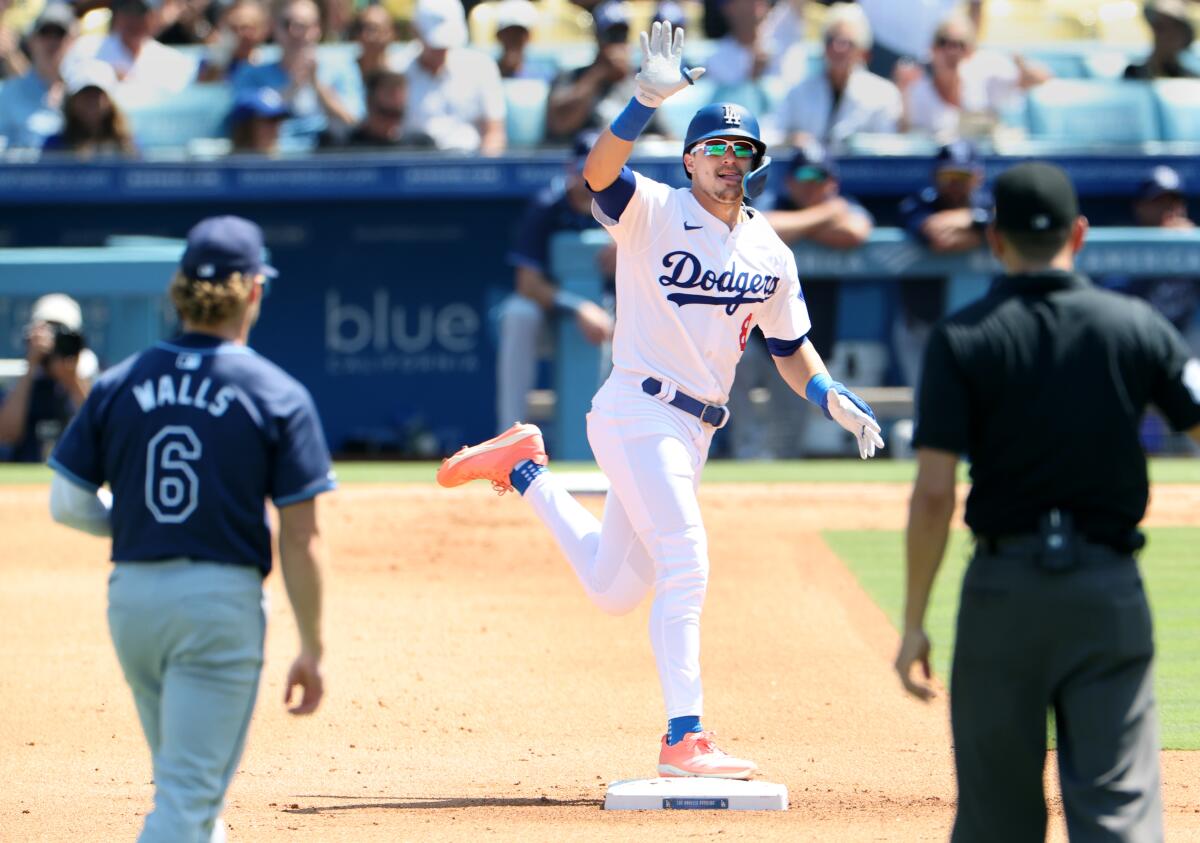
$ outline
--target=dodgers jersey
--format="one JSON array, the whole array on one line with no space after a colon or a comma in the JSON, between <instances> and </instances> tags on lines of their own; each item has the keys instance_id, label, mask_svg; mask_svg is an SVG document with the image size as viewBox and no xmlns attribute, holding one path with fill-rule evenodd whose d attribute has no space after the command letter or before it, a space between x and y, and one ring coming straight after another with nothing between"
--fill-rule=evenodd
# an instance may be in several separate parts
<instances>
[{"instance_id":1,"label":"dodgers jersey","mask_svg":"<svg viewBox=\"0 0 1200 843\"><path fill-rule=\"evenodd\" d=\"M278 508L306 500L335 487L330 456L311 396L299 382L249 348L205 334L191 333L157 344L102 374L48 461L53 469L92 492L107 482L112 491L113 561L144 562L181 557L256 567L266 576L271 566L271 548L265 501L270 496Z\"/></svg>"},{"instance_id":2,"label":"dodgers jersey","mask_svg":"<svg viewBox=\"0 0 1200 843\"><path fill-rule=\"evenodd\" d=\"M743 218L732 230L702 207L688 188L673 188L626 169L612 186L594 194L593 213L618 244L616 278L616 325L612 349L615 368L668 380L695 398L714 404L725 404L750 331L757 326L768 339L774 354L792 354L812 327L799 282L794 256L761 214L744 207Z\"/></svg>"}]
</instances>

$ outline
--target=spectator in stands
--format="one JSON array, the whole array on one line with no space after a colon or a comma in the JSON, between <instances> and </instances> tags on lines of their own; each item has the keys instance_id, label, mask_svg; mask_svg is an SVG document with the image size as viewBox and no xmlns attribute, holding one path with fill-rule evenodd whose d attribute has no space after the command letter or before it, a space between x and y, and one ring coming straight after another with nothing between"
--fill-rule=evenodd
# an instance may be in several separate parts
<instances>
[{"instance_id":1,"label":"spectator in stands","mask_svg":"<svg viewBox=\"0 0 1200 843\"><path fill-rule=\"evenodd\" d=\"M126 118L112 97L117 86L116 74L111 65L97 60L86 60L67 67L64 83L66 94L63 105L63 127L61 132L47 137L43 146L43 152L69 152L79 159L137 156L137 149Z\"/></svg>"},{"instance_id":2,"label":"spectator in stands","mask_svg":"<svg viewBox=\"0 0 1200 843\"><path fill-rule=\"evenodd\" d=\"M359 53L356 59L360 77L365 90L367 81L373 74L383 71L391 70L394 62L389 59L388 50L395 40L396 35L394 19L383 5L369 5L359 11L350 27L350 36L359 45Z\"/></svg>"},{"instance_id":3,"label":"spectator in stands","mask_svg":"<svg viewBox=\"0 0 1200 843\"><path fill-rule=\"evenodd\" d=\"M281 95L273 88L262 88L257 90L246 89L238 93L228 119L230 128L233 152L273 155L279 153L279 139L282 122L291 115Z\"/></svg>"},{"instance_id":4,"label":"spectator in stands","mask_svg":"<svg viewBox=\"0 0 1200 843\"><path fill-rule=\"evenodd\" d=\"M609 0L595 8L592 15L597 45L596 57L590 65L561 73L552 87L549 97L547 115L547 136L551 142L566 143L579 132L586 129L602 130L612 122L628 103L636 88L629 39L629 10L625 3ZM665 125L656 112L644 134L666 135Z\"/></svg>"},{"instance_id":5,"label":"spectator in stands","mask_svg":"<svg viewBox=\"0 0 1200 843\"><path fill-rule=\"evenodd\" d=\"M417 0L413 24L422 49L403 71L408 81L408 105L406 109L405 132L424 133L433 138L439 149L466 153L475 152L491 155L501 154L508 145L505 124L506 106L499 71L495 61L485 53L467 48L467 26L462 4L457 0Z\"/></svg>"},{"instance_id":6,"label":"spectator in stands","mask_svg":"<svg viewBox=\"0 0 1200 843\"><path fill-rule=\"evenodd\" d=\"M340 43L352 39L351 30L356 17L356 10L358 6L358 0L317 0L320 12L320 19L324 41L328 43Z\"/></svg>"},{"instance_id":7,"label":"spectator in stands","mask_svg":"<svg viewBox=\"0 0 1200 843\"><path fill-rule=\"evenodd\" d=\"M1194 39L1195 32L1186 0L1145 0L1144 14L1153 34L1153 48L1146 60L1139 64L1129 64L1124 73L1125 79L1194 78L1198 75L1180 61Z\"/></svg>"},{"instance_id":8,"label":"spectator in stands","mask_svg":"<svg viewBox=\"0 0 1200 843\"><path fill-rule=\"evenodd\" d=\"M897 76L904 96L904 126L907 131L930 135L942 143L961 137L973 137L989 134L1002 111L1012 106L1024 92L1049 78L1049 72L1039 65L1027 63L1019 54L1010 58L993 51L976 51L974 24L964 15L951 15L938 26L933 39L930 72L902 72Z\"/></svg>"},{"instance_id":9,"label":"spectator in stands","mask_svg":"<svg viewBox=\"0 0 1200 843\"><path fill-rule=\"evenodd\" d=\"M41 149L46 138L61 131L63 121L61 107L64 91L61 75L61 65L73 42L76 25L74 13L64 3L53 3L46 6L33 25L28 41L33 67L21 77L8 80L0 89L0 136L9 148Z\"/></svg>"},{"instance_id":10,"label":"spectator in stands","mask_svg":"<svg viewBox=\"0 0 1200 843\"><path fill-rule=\"evenodd\" d=\"M721 10L729 26L729 32L718 41L706 64L709 79L718 86L732 86L758 81L772 69L772 58L761 32L762 25L769 9L768 0L724 0ZM761 107L764 103L756 103L749 107Z\"/></svg>"},{"instance_id":11,"label":"spectator in stands","mask_svg":"<svg viewBox=\"0 0 1200 843\"><path fill-rule=\"evenodd\" d=\"M0 80L24 75L28 72L29 64L21 48L20 34L12 27L7 24L5 19L7 11L10 5L10 0L0 0Z\"/></svg>"},{"instance_id":12,"label":"spectator in stands","mask_svg":"<svg viewBox=\"0 0 1200 843\"><path fill-rule=\"evenodd\" d=\"M546 71L533 65L527 60L526 50L539 13L529 0L503 0L496 5L494 18L496 30L496 38L502 50L497 63L502 78L541 78L550 81Z\"/></svg>"},{"instance_id":13,"label":"spectator in stands","mask_svg":"<svg viewBox=\"0 0 1200 843\"><path fill-rule=\"evenodd\" d=\"M838 3L830 7L824 25L824 72L807 78L789 91L778 116L781 128L792 144L801 146L814 141L839 152L852 136L861 132L887 133L896 132L902 113L902 103L899 91L891 82L866 70L864 64L872 43L870 26L860 7L849 3Z\"/></svg>"},{"instance_id":14,"label":"spectator in stands","mask_svg":"<svg viewBox=\"0 0 1200 843\"><path fill-rule=\"evenodd\" d=\"M219 31L201 64L198 74L198 82L213 82L231 79L242 67L259 64L259 53L261 45L265 43L270 34L267 10L259 0L235 0L221 15Z\"/></svg>"},{"instance_id":15,"label":"spectator in stands","mask_svg":"<svg viewBox=\"0 0 1200 843\"><path fill-rule=\"evenodd\" d=\"M787 166L782 193L767 193L755 203L782 240L789 245L808 242L834 249L855 250L868 240L875 224L870 213L852 198L841 194L837 161L816 143L798 149ZM811 411L779 377L761 332L756 332L746 347L730 397L731 418L730 443L731 456L738 459L772 459L802 457L803 431ZM803 289L812 327L807 337L825 360L833 361L841 281L837 278L804 277ZM770 397L766 402L751 401L750 394L762 390Z\"/></svg>"},{"instance_id":16,"label":"spectator in stands","mask_svg":"<svg viewBox=\"0 0 1200 843\"><path fill-rule=\"evenodd\" d=\"M1145 299L1168 319L1192 344L1200 355L1200 326L1195 325L1200 306L1200 277L1170 276L1159 278L1133 277L1111 277L1103 280L1103 286ZM1132 206L1133 221L1138 226L1192 231L1196 226L1188 216L1185 184L1178 172L1171 167L1160 165L1153 168L1141 185Z\"/></svg>"},{"instance_id":17,"label":"spectator in stands","mask_svg":"<svg viewBox=\"0 0 1200 843\"><path fill-rule=\"evenodd\" d=\"M80 37L66 60L67 65L94 59L111 65L120 83L152 94L171 95L182 91L195 77L195 63L182 53L157 41L153 36L159 29L161 0L113 0L110 30L106 36L92 35Z\"/></svg>"},{"instance_id":18,"label":"spectator in stands","mask_svg":"<svg viewBox=\"0 0 1200 843\"><path fill-rule=\"evenodd\" d=\"M11 446L10 459L17 462L40 462L46 459L58 438L85 399L98 368L96 357L86 346L82 333L83 326L81 308L75 300L63 294L49 294L36 301L24 333L27 370L0 402L0 444Z\"/></svg>"},{"instance_id":19,"label":"spectator in stands","mask_svg":"<svg viewBox=\"0 0 1200 843\"><path fill-rule=\"evenodd\" d=\"M892 78L900 84L893 76L898 64L902 71L914 69L916 65L926 63L930 57L929 47L937 28L946 17L964 6L963 0L858 0L870 23L875 39L869 62L869 71L886 78ZM966 0L966 13L975 31L980 29L982 22L983 0Z\"/></svg>"},{"instance_id":20,"label":"spectator in stands","mask_svg":"<svg viewBox=\"0 0 1200 843\"><path fill-rule=\"evenodd\" d=\"M992 197L984 187L984 172L974 147L969 141L958 140L940 148L934 160L933 185L902 201L899 210L903 226L910 235L933 252L947 254L962 253L981 248L984 243L984 232L991 219ZM899 369L906 385L915 386L919 372L919 362L933 324L944 314L947 279L943 278L908 278L899 280L900 315L893 327L893 343L898 356Z\"/></svg>"},{"instance_id":21,"label":"spectator in stands","mask_svg":"<svg viewBox=\"0 0 1200 843\"><path fill-rule=\"evenodd\" d=\"M311 0L287 0L278 8L275 23L275 39L281 51L279 60L273 63L242 66L232 78L237 92L270 87L280 93L292 116L281 125L281 138L287 138L289 147L313 147L322 131L347 132L363 112L362 86L356 69L351 63L331 62L323 66L318 63L317 45L321 37L318 6Z\"/></svg>"},{"instance_id":22,"label":"spectator in stands","mask_svg":"<svg viewBox=\"0 0 1200 843\"><path fill-rule=\"evenodd\" d=\"M760 34L768 55L773 57L771 72L789 83L799 82L808 75L808 49L805 40L805 27L804 10L807 0L775 0L761 26ZM832 0L818 0L822 5L829 5Z\"/></svg>"},{"instance_id":23,"label":"spectator in stands","mask_svg":"<svg viewBox=\"0 0 1200 843\"><path fill-rule=\"evenodd\" d=\"M424 148L430 149L435 147L433 139L424 134L405 133L404 122L407 103L407 81L404 75L383 69L367 78L367 112L363 120L344 138L322 135L320 148L327 150Z\"/></svg>"},{"instance_id":24,"label":"spectator in stands","mask_svg":"<svg viewBox=\"0 0 1200 843\"><path fill-rule=\"evenodd\" d=\"M567 172L557 178L531 201L518 228L508 260L515 269L516 291L501 304L499 314L499 346L497 358L497 430L504 430L515 421L526 417L528 395L535 385L538 346L544 328L560 318L572 318L587 342L597 345L611 340L614 321L604 307L561 290L550 270L550 246L553 235L565 231L582 231L601 227L591 214L592 196L583 179L581 168L598 134L588 130L576 137ZM598 255L598 267L611 294L615 269L615 245L611 245Z\"/></svg>"},{"instance_id":25,"label":"spectator in stands","mask_svg":"<svg viewBox=\"0 0 1200 843\"><path fill-rule=\"evenodd\" d=\"M176 45L205 44L212 36L219 9L214 0L163 0L159 14L158 28L155 32L155 38L163 44Z\"/></svg>"}]
</instances>

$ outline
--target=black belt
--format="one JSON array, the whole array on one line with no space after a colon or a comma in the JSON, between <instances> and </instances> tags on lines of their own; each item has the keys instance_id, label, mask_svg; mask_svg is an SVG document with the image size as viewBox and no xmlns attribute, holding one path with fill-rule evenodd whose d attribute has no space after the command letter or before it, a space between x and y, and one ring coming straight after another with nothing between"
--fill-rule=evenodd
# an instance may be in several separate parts
<instances>
[{"instance_id":1,"label":"black belt","mask_svg":"<svg viewBox=\"0 0 1200 843\"><path fill-rule=\"evenodd\" d=\"M729 409L722 405L707 404L678 390L658 379L650 377L642 381L642 389L645 393L661 400L694 416L717 429L724 427L731 415Z\"/></svg>"},{"instance_id":2,"label":"black belt","mask_svg":"<svg viewBox=\"0 0 1200 843\"><path fill-rule=\"evenodd\" d=\"M1023 552L1039 551L1045 541L1039 533L1030 533L995 535L974 535L976 546L989 554L997 554L1014 551ZM1132 555L1138 548L1131 547L1129 543L1088 537L1076 537L1076 541L1088 545L1101 546L1124 555Z\"/></svg>"}]
</instances>

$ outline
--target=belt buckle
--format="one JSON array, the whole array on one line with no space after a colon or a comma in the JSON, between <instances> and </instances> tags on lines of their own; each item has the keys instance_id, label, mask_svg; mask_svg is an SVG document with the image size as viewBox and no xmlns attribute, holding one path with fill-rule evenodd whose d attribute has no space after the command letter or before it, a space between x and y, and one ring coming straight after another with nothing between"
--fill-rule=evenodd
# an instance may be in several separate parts
<instances>
[{"instance_id":1,"label":"belt buckle","mask_svg":"<svg viewBox=\"0 0 1200 843\"><path fill-rule=\"evenodd\" d=\"M722 429L728 422L731 414L728 408L724 406L714 405L705 405L702 410L699 418L704 422L709 424L717 430ZM710 411L720 412L720 419L719 424L710 420Z\"/></svg>"}]
</instances>

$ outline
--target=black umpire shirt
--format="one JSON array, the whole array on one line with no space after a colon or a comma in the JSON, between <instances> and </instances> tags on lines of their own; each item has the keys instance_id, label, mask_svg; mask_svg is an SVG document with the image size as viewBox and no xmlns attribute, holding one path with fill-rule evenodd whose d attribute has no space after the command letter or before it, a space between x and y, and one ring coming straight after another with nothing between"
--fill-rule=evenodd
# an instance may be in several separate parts
<instances>
[{"instance_id":1,"label":"black umpire shirt","mask_svg":"<svg viewBox=\"0 0 1200 843\"><path fill-rule=\"evenodd\" d=\"M967 456L972 483L964 520L977 536L1002 536L1034 532L1041 515L1055 508L1073 514L1077 531L1093 540L1131 551L1137 544L1137 528L1149 500L1146 463L1139 439L1139 423L1147 404L1154 403L1177 431L1200 424L1200 367L1177 332L1145 302L1096 288L1082 275L1060 271L997 278L986 296L939 322L928 343L918 395L914 445Z\"/></svg>"}]
</instances>

